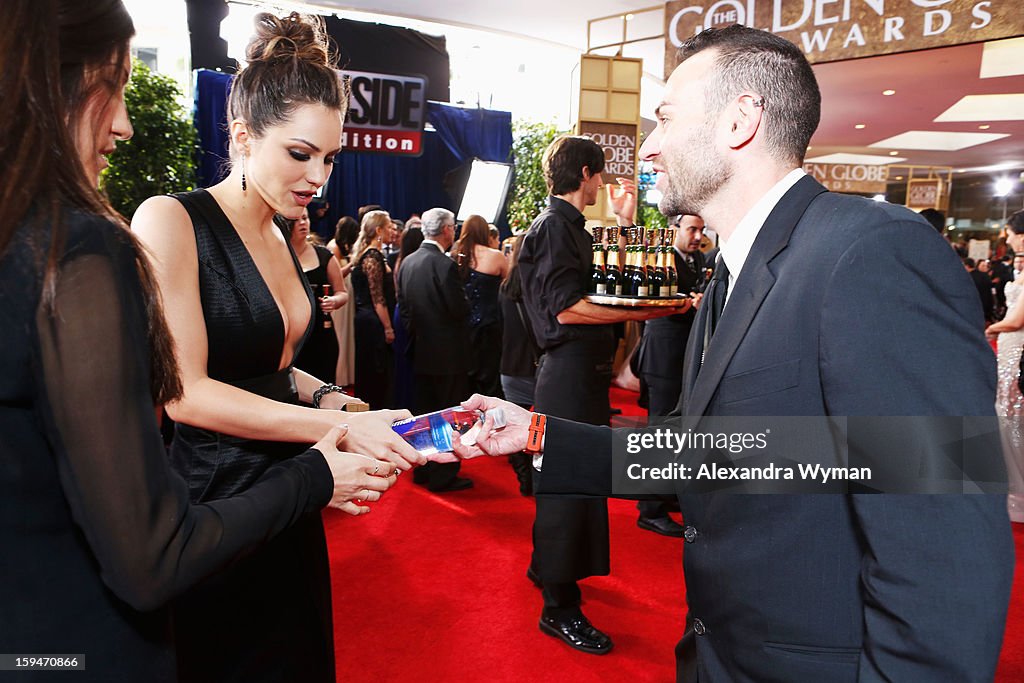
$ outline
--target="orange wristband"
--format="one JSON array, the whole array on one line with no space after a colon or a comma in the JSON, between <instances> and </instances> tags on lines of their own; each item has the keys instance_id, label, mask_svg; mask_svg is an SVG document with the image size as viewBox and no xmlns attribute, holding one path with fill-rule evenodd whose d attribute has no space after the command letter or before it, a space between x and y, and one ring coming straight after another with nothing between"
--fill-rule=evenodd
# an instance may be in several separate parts
<instances>
[{"instance_id":1,"label":"orange wristband","mask_svg":"<svg viewBox=\"0 0 1024 683\"><path fill-rule=\"evenodd\" d=\"M524 453L531 454L537 454L541 452L543 445L546 426L546 415L537 413L533 413L528 430L528 438Z\"/></svg>"}]
</instances>

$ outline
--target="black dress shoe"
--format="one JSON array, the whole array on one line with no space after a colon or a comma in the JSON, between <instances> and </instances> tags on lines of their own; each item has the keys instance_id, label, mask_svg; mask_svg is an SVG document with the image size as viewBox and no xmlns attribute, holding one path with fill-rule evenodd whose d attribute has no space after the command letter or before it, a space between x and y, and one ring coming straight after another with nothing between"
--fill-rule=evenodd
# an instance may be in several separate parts
<instances>
[{"instance_id":1,"label":"black dress shoe","mask_svg":"<svg viewBox=\"0 0 1024 683\"><path fill-rule=\"evenodd\" d=\"M515 472L519 485L520 494L527 497L533 495L532 484L532 456L521 453L517 453L509 456L509 461Z\"/></svg>"},{"instance_id":2,"label":"black dress shoe","mask_svg":"<svg viewBox=\"0 0 1024 683\"><path fill-rule=\"evenodd\" d=\"M581 613L573 617L563 620L542 616L539 623L540 630L549 635L560 639L571 647L579 651L591 654L603 655L611 651L613 643L610 637L592 626L588 619Z\"/></svg>"},{"instance_id":3,"label":"black dress shoe","mask_svg":"<svg viewBox=\"0 0 1024 683\"><path fill-rule=\"evenodd\" d=\"M437 486L428 485L428 490L435 493L441 493L458 491L474 487L474 483L471 479L460 477L456 477L445 485Z\"/></svg>"},{"instance_id":4,"label":"black dress shoe","mask_svg":"<svg viewBox=\"0 0 1024 683\"><path fill-rule=\"evenodd\" d=\"M640 516L637 521L637 526L642 529L648 530L665 536L681 538L684 536L684 527L667 516L659 518L653 518Z\"/></svg>"}]
</instances>

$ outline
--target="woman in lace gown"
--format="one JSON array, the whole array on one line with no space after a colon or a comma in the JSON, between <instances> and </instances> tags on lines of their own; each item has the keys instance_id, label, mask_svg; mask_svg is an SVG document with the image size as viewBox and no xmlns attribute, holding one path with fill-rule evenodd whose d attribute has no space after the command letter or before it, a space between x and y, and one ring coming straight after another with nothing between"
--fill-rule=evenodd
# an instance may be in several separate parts
<instances>
[{"instance_id":1,"label":"woman in lace gown","mask_svg":"<svg viewBox=\"0 0 1024 683\"><path fill-rule=\"evenodd\" d=\"M388 212L376 210L366 213L362 220L360 236L353 249L354 255L352 277L355 311L355 389L358 397L369 404L372 410L391 406L393 358L391 346L395 339L386 293L389 283L393 283L393 277L381 250L384 236L392 225Z\"/></svg>"},{"instance_id":2,"label":"woman in lace gown","mask_svg":"<svg viewBox=\"0 0 1024 683\"><path fill-rule=\"evenodd\" d=\"M130 71L131 18L119 0L7 0L3 6L8 35L0 44L4 96L0 100L0 136L6 153L0 179L4 199L0 213L0 485L0 547L4 548L0 584L0 642L6 651L24 653L82 653L84 669L70 675L77 681L178 682L170 599L270 542L327 504L353 507L368 488L383 492L395 479L369 475L373 461L336 450L344 429L333 429L313 448L302 447L296 457L274 464L242 494L198 505L190 502L187 483L169 467L153 406L182 396L182 382L150 263L122 219L96 189L106 155L132 134L122 93ZM40 680L61 675L25 671L17 680ZM383 463L380 475L390 474L392 465Z\"/></svg>"},{"instance_id":3,"label":"woman in lace gown","mask_svg":"<svg viewBox=\"0 0 1024 683\"><path fill-rule=\"evenodd\" d=\"M986 333L997 338L998 358L998 377L996 413L1002 419L1000 426L1009 484L1008 509L1011 520L1024 523L1024 397L1019 386L1021 356L1024 349L1024 210L1013 215L1009 221L1008 242L1015 252L1014 265L1015 280L1006 284L1005 293L1007 304L1007 313L1003 320L989 326Z\"/></svg>"},{"instance_id":4,"label":"woman in lace gown","mask_svg":"<svg viewBox=\"0 0 1024 683\"><path fill-rule=\"evenodd\" d=\"M186 479L193 502L208 502L248 490L267 470L301 452L340 419L337 412L314 408L337 408L346 400L339 388L292 367L312 325L315 302L296 257L273 216L296 220L328 178L340 143L347 95L330 61L321 22L294 14L281 18L263 12L256 17L256 32L247 49L247 65L235 78L227 101L232 165L230 175L212 188L147 200L134 215L133 227L151 249L182 371L184 396L166 407L176 424L170 462ZM191 681L300 681L312 683L334 681L332 610L326 544L320 514L309 515L258 552L175 603L175 625L181 678ZM346 450L364 453L405 468L423 459L389 428L401 412L346 414L350 429L343 444ZM365 492L363 500L375 500L375 492Z\"/></svg>"}]
</instances>

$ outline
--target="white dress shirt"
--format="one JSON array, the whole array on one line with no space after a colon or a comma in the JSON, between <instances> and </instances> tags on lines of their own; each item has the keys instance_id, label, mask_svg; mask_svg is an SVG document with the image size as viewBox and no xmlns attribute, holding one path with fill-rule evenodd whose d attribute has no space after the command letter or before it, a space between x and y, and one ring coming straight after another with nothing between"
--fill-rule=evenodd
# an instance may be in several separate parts
<instances>
[{"instance_id":1,"label":"white dress shirt","mask_svg":"<svg viewBox=\"0 0 1024 683\"><path fill-rule=\"evenodd\" d=\"M729 280L726 299L726 305L733 291L734 284L740 273L756 238L768 217L781 199L805 174L801 167L791 171L762 196L741 220L727 241L723 238L720 245L720 253L729 271Z\"/></svg>"}]
</instances>

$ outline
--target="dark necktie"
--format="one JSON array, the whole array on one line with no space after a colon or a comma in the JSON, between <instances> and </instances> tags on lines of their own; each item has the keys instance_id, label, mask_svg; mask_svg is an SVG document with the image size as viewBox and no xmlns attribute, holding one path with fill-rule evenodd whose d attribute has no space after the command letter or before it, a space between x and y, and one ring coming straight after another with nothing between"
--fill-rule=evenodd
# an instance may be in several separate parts
<instances>
[{"instance_id":1,"label":"dark necktie","mask_svg":"<svg viewBox=\"0 0 1024 683\"><path fill-rule=\"evenodd\" d=\"M722 315L726 300L728 290L729 272L724 260L719 254L712 278L705 293L704 299L705 305L711 305L705 320L704 339L704 352L706 352L712 336Z\"/></svg>"}]
</instances>

